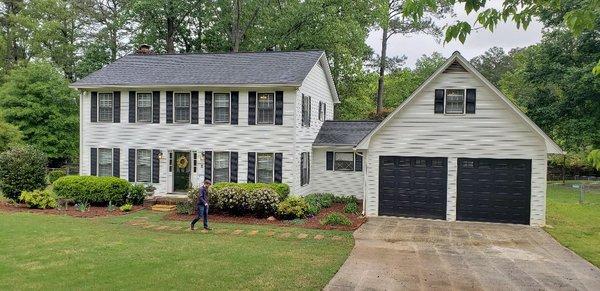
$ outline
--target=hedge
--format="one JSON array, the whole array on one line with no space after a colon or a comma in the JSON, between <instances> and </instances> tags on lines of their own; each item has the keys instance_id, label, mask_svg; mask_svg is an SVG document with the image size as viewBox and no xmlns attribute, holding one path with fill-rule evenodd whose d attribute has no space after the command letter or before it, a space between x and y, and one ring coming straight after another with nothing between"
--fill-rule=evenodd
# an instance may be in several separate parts
<instances>
[{"instance_id":1,"label":"hedge","mask_svg":"<svg viewBox=\"0 0 600 291\"><path fill-rule=\"evenodd\" d=\"M131 185L128 181L115 177L80 176L65 176L56 180L53 184L53 188L58 197L72 199L78 202L86 202L94 204L107 204L110 202L117 205L121 205L129 201L128 193L137 191L136 186ZM139 197L135 197L132 202L139 203L144 201Z\"/></svg>"},{"instance_id":2,"label":"hedge","mask_svg":"<svg viewBox=\"0 0 600 291\"><path fill-rule=\"evenodd\" d=\"M279 204L279 194L272 189L265 187L249 190L242 187L223 187L216 190L212 189L209 198L211 205L214 209L229 213L235 215L241 215L250 214L262 217L276 214L278 202Z\"/></svg>"},{"instance_id":3,"label":"hedge","mask_svg":"<svg viewBox=\"0 0 600 291\"><path fill-rule=\"evenodd\" d=\"M212 187L211 185L210 191L217 191L224 188L238 188L245 192L251 192L255 190L267 188L274 190L279 196L279 200L282 201L286 199L290 192L290 189L288 185L283 183L240 183L223 182L219 183L215 183Z\"/></svg>"}]
</instances>

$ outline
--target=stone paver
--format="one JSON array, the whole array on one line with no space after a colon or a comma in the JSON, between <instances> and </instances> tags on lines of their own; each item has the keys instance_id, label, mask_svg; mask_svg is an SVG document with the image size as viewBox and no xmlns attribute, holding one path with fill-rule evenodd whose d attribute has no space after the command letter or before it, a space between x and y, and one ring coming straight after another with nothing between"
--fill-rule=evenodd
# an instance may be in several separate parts
<instances>
[{"instance_id":1,"label":"stone paver","mask_svg":"<svg viewBox=\"0 0 600 291\"><path fill-rule=\"evenodd\" d=\"M324 236L319 234L317 235L315 235L314 238L316 240L323 240L324 238Z\"/></svg>"},{"instance_id":2,"label":"stone paver","mask_svg":"<svg viewBox=\"0 0 600 291\"><path fill-rule=\"evenodd\" d=\"M304 239L308 237L308 234L304 233L302 233L298 235L297 238L300 239Z\"/></svg>"},{"instance_id":3,"label":"stone paver","mask_svg":"<svg viewBox=\"0 0 600 291\"><path fill-rule=\"evenodd\" d=\"M255 236L258 232L258 230L253 230L249 232L248 235L253 236Z\"/></svg>"},{"instance_id":4,"label":"stone paver","mask_svg":"<svg viewBox=\"0 0 600 291\"><path fill-rule=\"evenodd\" d=\"M233 234L238 235L243 233L243 230L238 229L234 231Z\"/></svg>"},{"instance_id":5,"label":"stone paver","mask_svg":"<svg viewBox=\"0 0 600 291\"><path fill-rule=\"evenodd\" d=\"M285 232L287 233L282 233L280 236L280 238L289 238L291 235L291 233Z\"/></svg>"},{"instance_id":6,"label":"stone paver","mask_svg":"<svg viewBox=\"0 0 600 291\"><path fill-rule=\"evenodd\" d=\"M540 228L525 226L498 224L454 222L393 218L372 218L354 233L356 243L348 259L324 290L539 290L600 290L600 270L561 245Z\"/></svg>"},{"instance_id":7,"label":"stone paver","mask_svg":"<svg viewBox=\"0 0 600 291\"><path fill-rule=\"evenodd\" d=\"M269 231L265 234L269 237L271 237L275 235L275 232L273 231Z\"/></svg>"}]
</instances>

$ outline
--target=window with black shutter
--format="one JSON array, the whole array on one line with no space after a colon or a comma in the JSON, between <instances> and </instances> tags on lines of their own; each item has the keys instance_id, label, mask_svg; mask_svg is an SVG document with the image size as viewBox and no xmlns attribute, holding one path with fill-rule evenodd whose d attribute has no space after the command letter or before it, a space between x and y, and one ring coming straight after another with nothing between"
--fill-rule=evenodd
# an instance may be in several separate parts
<instances>
[{"instance_id":1,"label":"window with black shutter","mask_svg":"<svg viewBox=\"0 0 600 291\"><path fill-rule=\"evenodd\" d=\"M326 154L326 170L328 170L333 171L334 157L334 152L330 151L327 151Z\"/></svg>"},{"instance_id":2,"label":"window with black shutter","mask_svg":"<svg viewBox=\"0 0 600 291\"><path fill-rule=\"evenodd\" d=\"M173 123L173 91L166 91L166 123Z\"/></svg>"},{"instance_id":3,"label":"window with black shutter","mask_svg":"<svg viewBox=\"0 0 600 291\"><path fill-rule=\"evenodd\" d=\"M248 152L248 161L247 182L250 183L254 183L256 179L255 180L256 160L256 152Z\"/></svg>"},{"instance_id":4,"label":"window with black shutter","mask_svg":"<svg viewBox=\"0 0 600 291\"><path fill-rule=\"evenodd\" d=\"M153 116L153 123L160 123L160 91L153 91L153 100L152 104Z\"/></svg>"},{"instance_id":5,"label":"window with black shutter","mask_svg":"<svg viewBox=\"0 0 600 291\"><path fill-rule=\"evenodd\" d=\"M191 124L198 124L199 122L199 92L197 91L191 91Z\"/></svg>"},{"instance_id":6,"label":"window with black shutter","mask_svg":"<svg viewBox=\"0 0 600 291\"><path fill-rule=\"evenodd\" d=\"M231 94L231 123L232 125L236 125L238 124L239 114L239 92L237 91L232 91Z\"/></svg>"},{"instance_id":7,"label":"window with black shutter","mask_svg":"<svg viewBox=\"0 0 600 291\"><path fill-rule=\"evenodd\" d=\"M257 93L251 90L248 94L248 125L255 125L256 123L256 109L257 97Z\"/></svg>"},{"instance_id":8,"label":"window with black shutter","mask_svg":"<svg viewBox=\"0 0 600 291\"><path fill-rule=\"evenodd\" d=\"M301 153L301 186L303 186L309 184L310 176L309 172L310 164L310 157L309 152L305 152Z\"/></svg>"},{"instance_id":9,"label":"window with black shutter","mask_svg":"<svg viewBox=\"0 0 600 291\"><path fill-rule=\"evenodd\" d=\"M205 122L205 124L211 124L213 123L212 118L213 114L212 113L213 95L212 91L205 91L205 104L204 108L205 112L205 118L204 116Z\"/></svg>"}]
</instances>

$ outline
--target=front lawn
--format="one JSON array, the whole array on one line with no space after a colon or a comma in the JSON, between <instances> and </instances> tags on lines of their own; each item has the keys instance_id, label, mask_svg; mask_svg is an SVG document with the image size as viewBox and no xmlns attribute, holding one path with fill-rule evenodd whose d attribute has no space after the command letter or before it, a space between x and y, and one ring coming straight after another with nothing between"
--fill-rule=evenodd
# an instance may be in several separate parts
<instances>
[{"instance_id":1,"label":"front lawn","mask_svg":"<svg viewBox=\"0 0 600 291\"><path fill-rule=\"evenodd\" d=\"M586 191L584 204L579 204L579 189L574 189L569 185L573 183L569 183L566 187L560 184L549 184L547 194L547 222L548 226L544 229L563 245L567 247L595 265L600 267L600 190Z\"/></svg>"},{"instance_id":2,"label":"front lawn","mask_svg":"<svg viewBox=\"0 0 600 291\"><path fill-rule=\"evenodd\" d=\"M88 219L27 213L0 213L0 290L15 289L166 289L322 289L343 263L353 246L352 232L328 231L280 227L227 224L212 224L214 230L209 233L187 231L187 222L163 221L162 215L148 211L143 211L124 216Z\"/></svg>"}]
</instances>

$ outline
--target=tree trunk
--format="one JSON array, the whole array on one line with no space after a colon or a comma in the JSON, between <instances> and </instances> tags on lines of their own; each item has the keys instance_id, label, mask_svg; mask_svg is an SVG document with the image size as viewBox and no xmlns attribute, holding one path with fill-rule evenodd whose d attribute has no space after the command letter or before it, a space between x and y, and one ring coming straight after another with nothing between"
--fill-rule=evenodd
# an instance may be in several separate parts
<instances>
[{"instance_id":1,"label":"tree trunk","mask_svg":"<svg viewBox=\"0 0 600 291\"><path fill-rule=\"evenodd\" d=\"M382 113L383 109L383 103L384 85L385 69L386 67L387 51L388 30L387 25L383 27L382 40L382 45L380 58L379 77L378 81L377 102L377 110L376 112L378 115Z\"/></svg>"},{"instance_id":2,"label":"tree trunk","mask_svg":"<svg viewBox=\"0 0 600 291\"><path fill-rule=\"evenodd\" d=\"M168 1L168 5L166 23L167 27L166 38L166 49L167 53L174 53L175 51L174 46L175 20L175 16L173 16L174 12L173 11L173 5L172 1Z\"/></svg>"},{"instance_id":3,"label":"tree trunk","mask_svg":"<svg viewBox=\"0 0 600 291\"><path fill-rule=\"evenodd\" d=\"M234 20L232 26L232 46L231 50L234 52L238 52L239 50L241 34L240 31L240 27L241 9L240 0L234 0Z\"/></svg>"}]
</instances>

